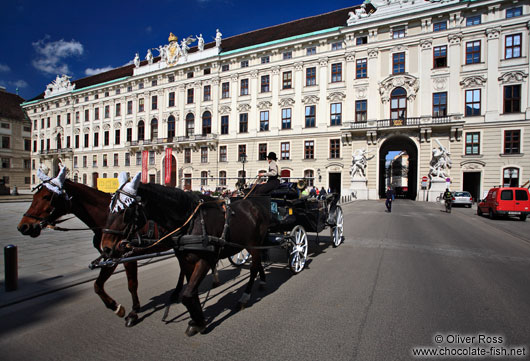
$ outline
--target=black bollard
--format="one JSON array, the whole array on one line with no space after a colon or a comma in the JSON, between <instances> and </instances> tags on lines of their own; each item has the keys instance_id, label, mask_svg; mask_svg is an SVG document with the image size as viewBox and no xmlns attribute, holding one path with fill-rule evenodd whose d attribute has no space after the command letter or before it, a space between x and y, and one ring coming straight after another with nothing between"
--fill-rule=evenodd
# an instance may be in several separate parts
<instances>
[{"instance_id":1,"label":"black bollard","mask_svg":"<svg viewBox=\"0 0 530 361\"><path fill-rule=\"evenodd\" d=\"M18 286L18 262L17 247L14 245L8 245L4 247L5 276L5 292L13 291L17 290Z\"/></svg>"}]
</instances>

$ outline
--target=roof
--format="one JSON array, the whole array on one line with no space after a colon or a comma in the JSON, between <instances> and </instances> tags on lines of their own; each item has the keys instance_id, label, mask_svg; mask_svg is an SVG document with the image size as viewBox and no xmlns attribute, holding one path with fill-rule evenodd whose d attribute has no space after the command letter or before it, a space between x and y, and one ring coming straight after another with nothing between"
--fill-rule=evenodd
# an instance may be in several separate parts
<instances>
[{"instance_id":1,"label":"roof","mask_svg":"<svg viewBox=\"0 0 530 361\"><path fill-rule=\"evenodd\" d=\"M22 121L26 120L26 116L20 104L24 102L24 99L19 96L15 94L0 90L0 117L9 119Z\"/></svg>"},{"instance_id":2,"label":"roof","mask_svg":"<svg viewBox=\"0 0 530 361\"><path fill-rule=\"evenodd\" d=\"M222 51L226 52L251 46L313 32L340 26L346 26L349 12L361 6L359 5L354 6L310 17L304 18L281 24L245 33L222 39ZM131 64L102 73L72 81L76 90L132 75L135 66ZM44 92L39 95L29 101L39 100L44 98ZM211 48L215 46L215 42L211 42L204 45L206 49ZM367 10L375 10L371 4L367 4ZM197 51L197 47L193 47L188 51L191 53ZM155 57L154 62L160 61L160 57ZM141 65L147 64L147 60L142 60Z\"/></svg>"}]
</instances>

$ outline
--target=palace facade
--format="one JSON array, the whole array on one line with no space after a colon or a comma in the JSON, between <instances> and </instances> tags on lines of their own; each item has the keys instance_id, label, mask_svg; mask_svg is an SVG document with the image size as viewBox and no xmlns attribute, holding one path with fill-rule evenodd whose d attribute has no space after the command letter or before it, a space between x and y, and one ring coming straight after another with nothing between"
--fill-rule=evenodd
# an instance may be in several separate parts
<instances>
[{"instance_id":1,"label":"palace facade","mask_svg":"<svg viewBox=\"0 0 530 361\"><path fill-rule=\"evenodd\" d=\"M403 152L408 161L406 197L422 200L421 177L433 175L433 149L443 148L450 158L443 173L453 190L469 190L477 198L494 185L505 184L519 185L529 178L530 157L524 155L529 142L526 130L530 130L529 51L530 1L461 1L380 0L226 38L218 30L215 42L204 44L203 39L179 39L171 33L168 45L159 48L159 56L154 58L150 51L143 62L136 56L133 64L74 81L58 76L41 95L22 105L32 121L32 159L56 171L59 162L70 168L70 178L94 186L98 178L116 177L119 171L136 172L147 168L147 181L194 189L224 187L233 189L238 177L252 178L267 168L266 153L276 151L283 178L307 178L311 184L348 194L355 188L350 173L353 152L363 150L369 154L362 179L369 199L383 195L387 180L386 157L389 152ZM38 182L32 169L32 184Z\"/></svg>"}]
</instances>

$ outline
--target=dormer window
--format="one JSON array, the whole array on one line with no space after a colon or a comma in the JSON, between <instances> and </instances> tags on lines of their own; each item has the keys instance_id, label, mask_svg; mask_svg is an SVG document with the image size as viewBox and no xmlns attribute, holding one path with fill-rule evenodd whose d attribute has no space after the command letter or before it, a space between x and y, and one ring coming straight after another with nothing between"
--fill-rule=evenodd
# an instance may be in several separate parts
<instances>
[{"instance_id":1,"label":"dormer window","mask_svg":"<svg viewBox=\"0 0 530 361\"><path fill-rule=\"evenodd\" d=\"M331 50L334 51L342 49L342 42L334 42L336 43L332 43Z\"/></svg>"},{"instance_id":2,"label":"dormer window","mask_svg":"<svg viewBox=\"0 0 530 361\"><path fill-rule=\"evenodd\" d=\"M392 29L392 37L393 39L404 38L406 34L406 30L405 27L399 27Z\"/></svg>"},{"instance_id":3,"label":"dormer window","mask_svg":"<svg viewBox=\"0 0 530 361\"><path fill-rule=\"evenodd\" d=\"M473 15L475 16L466 17L466 26L473 26L481 24L481 15Z\"/></svg>"}]
</instances>

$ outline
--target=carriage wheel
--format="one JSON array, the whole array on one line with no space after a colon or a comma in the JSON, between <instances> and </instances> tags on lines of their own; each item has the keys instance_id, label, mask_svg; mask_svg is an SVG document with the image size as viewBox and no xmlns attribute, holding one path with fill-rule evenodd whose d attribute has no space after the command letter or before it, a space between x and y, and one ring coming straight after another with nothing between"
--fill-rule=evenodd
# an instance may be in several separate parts
<instances>
[{"instance_id":1,"label":"carriage wheel","mask_svg":"<svg viewBox=\"0 0 530 361\"><path fill-rule=\"evenodd\" d=\"M337 247L342 243L343 239L343 212L341 207L337 206L335 214L335 225L331 228L331 232L332 242L333 247Z\"/></svg>"},{"instance_id":2,"label":"carriage wheel","mask_svg":"<svg viewBox=\"0 0 530 361\"><path fill-rule=\"evenodd\" d=\"M289 266L291 270L295 275L302 271L305 265L307 257L308 247L308 243L307 234L305 230L301 225L296 225L293 229L290 234L292 245L289 256Z\"/></svg>"},{"instance_id":3,"label":"carriage wheel","mask_svg":"<svg viewBox=\"0 0 530 361\"><path fill-rule=\"evenodd\" d=\"M229 257L228 258L229 261L233 266L240 267L244 264L249 260L251 256L249 252L245 249L242 250L242 251L236 254Z\"/></svg>"}]
</instances>

